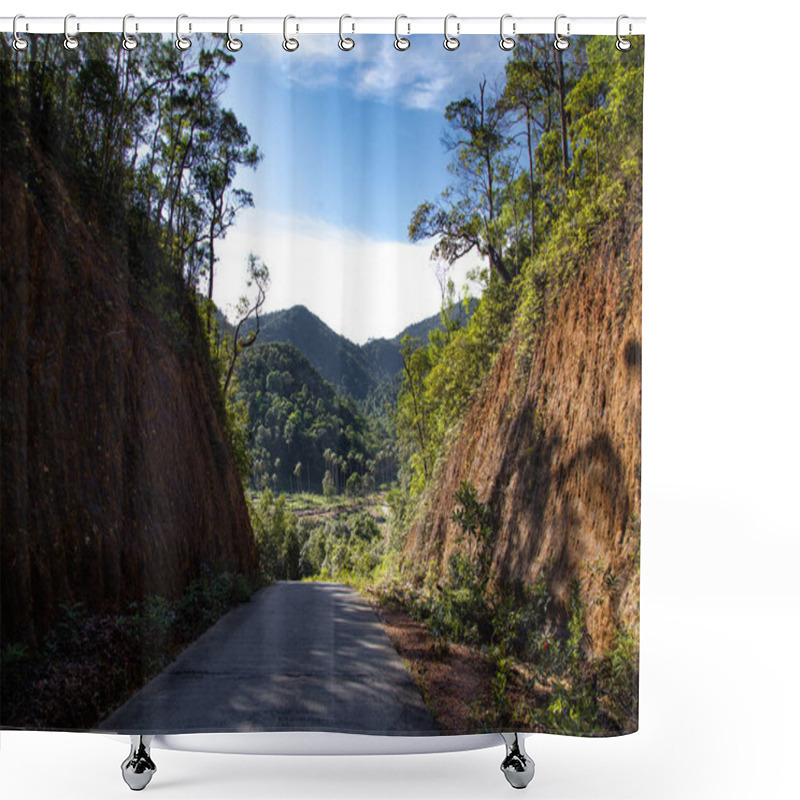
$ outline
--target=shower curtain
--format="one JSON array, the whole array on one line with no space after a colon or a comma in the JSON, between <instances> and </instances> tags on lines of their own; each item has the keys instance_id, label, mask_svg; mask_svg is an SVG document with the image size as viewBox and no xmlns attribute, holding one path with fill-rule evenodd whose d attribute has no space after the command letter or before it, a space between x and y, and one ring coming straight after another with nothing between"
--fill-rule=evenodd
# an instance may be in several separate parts
<instances>
[{"instance_id":1,"label":"shower curtain","mask_svg":"<svg viewBox=\"0 0 800 800\"><path fill-rule=\"evenodd\" d=\"M246 37L192 36L184 50L165 37L90 34L66 50L59 36L37 35L20 51L2 39L2 562L2 728L155 732L316 730L389 735L434 735L516 730L599 736L632 733L638 723L643 37L621 52L612 36L572 37L558 50L551 36L518 36L512 49L493 36L470 36L450 50L435 36L352 36Z\"/></svg>"}]
</instances>

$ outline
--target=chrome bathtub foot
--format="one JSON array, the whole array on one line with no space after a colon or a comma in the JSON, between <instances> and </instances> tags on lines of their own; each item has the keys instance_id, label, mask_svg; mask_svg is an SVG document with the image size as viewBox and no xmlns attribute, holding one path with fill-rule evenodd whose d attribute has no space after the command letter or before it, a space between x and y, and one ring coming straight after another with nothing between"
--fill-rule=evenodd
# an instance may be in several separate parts
<instances>
[{"instance_id":1,"label":"chrome bathtub foot","mask_svg":"<svg viewBox=\"0 0 800 800\"><path fill-rule=\"evenodd\" d=\"M150 756L150 745L154 737L153 735L131 735L131 752L121 766L123 778L128 786L135 791L141 791L147 786L155 773L157 768Z\"/></svg>"},{"instance_id":2,"label":"chrome bathtub foot","mask_svg":"<svg viewBox=\"0 0 800 800\"><path fill-rule=\"evenodd\" d=\"M506 746L506 756L501 765L501 769L510 785L517 789L524 789L534 777L535 767L533 760L525 751L523 735L515 733L501 733Z\"/></svg>"}]
</instances>

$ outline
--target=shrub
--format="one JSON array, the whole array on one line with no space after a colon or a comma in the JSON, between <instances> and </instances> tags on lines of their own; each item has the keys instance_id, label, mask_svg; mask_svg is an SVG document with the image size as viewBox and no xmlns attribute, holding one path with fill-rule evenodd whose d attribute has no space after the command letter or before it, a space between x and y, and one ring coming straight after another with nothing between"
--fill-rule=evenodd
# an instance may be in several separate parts
<instances>
[{"instance_id":1,"label":"shrub","mask_svg":"<svg viewBox=\"0 0 800 800\"><path fill-rule=\"evenodd\" d=\"M601 708L621 731L630 732L637 729L638 706L639 654L638 636L630 629L624 627L616 632L614 647L604 656L598 667L598 687Z\"/></svg>"},{"instance_id":2,"label":"shrub","mask_svg":"<svg viewBox=\"0 0 800 800\"><path fill-rule=\"evenodd\" d=\"M2 655L2 681L0 685L4 725L26 728L93 728L111 710L168 665L185 645L194 640L233 606L250 598L257 585L244 576L225 572L218 574L208 572L192 583L181 598L172 601L160 596L147 597L140 603L131 603L124 614L110 615L88 614L83 604L61 605L61 616L38 653L18 644L7 646Z\"/></svg>"}]
</instances>

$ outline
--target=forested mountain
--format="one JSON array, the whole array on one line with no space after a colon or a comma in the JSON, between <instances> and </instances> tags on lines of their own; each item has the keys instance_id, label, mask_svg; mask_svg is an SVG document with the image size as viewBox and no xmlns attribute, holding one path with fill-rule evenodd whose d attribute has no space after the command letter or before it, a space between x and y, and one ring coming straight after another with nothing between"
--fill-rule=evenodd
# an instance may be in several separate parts
<instances>
[{"instance_id":1,"label":"forested mountain","mask_svg":"<svg viewBox=\"0 0 800 800\"><path fill-rule=\"evenodd\" d=\"M403 340L406 336L421 343L426 343L431 332L442 327L442 318L441 313L424 319L419 322L411 324L393 338L389 339L382 338L370 340L360 347L369 364L375 373L387 377L395 376L402 370L402 360L401 349ZM462 303L453 305L447 312L447 318L452 321L456 321L460 325L465 325L478 303L478 299L470 298L467 311Z\"/></svg>"},{"instance_id":2,"label":"forested mountain","mask_svg":"<svg viewBox=\"0 0 800 800\"><path fill-rule=\"evenodd\" d=\"M433 315L409 326L391 339L372 339L360 346L334 331L305 306L297 305L290 308L261 315L259 323L258 343L283 342L293 345L307 358L323 378L334 386L338 392L347 394L357 400L364 400L379 387L396 376L402 368L401 345L405 335L426 343L429 333L442 325L441 314ZM469 316L462 304L451 307L449 318L464 323ZM241 334L245 336L255 329L255 319L250 319L242 327ZM231 325L220 314L217 319L226 330L231 331ZM478 302L470 300L470 314Z\"/></svg>"},{"instance_id":3,"label":"forested mountain","mask_svg":"<svg viewBox=\"0 0 800 800\"><path fill-rule=\"evenodd\" d=\"M293 344L274 342L254 346L243 354L238 370L238 394L247 404L250 428L251 481L255 488L322 492L326 470L333 490L343 491L350 476L357 475L359 487L372 472L368 425L349 396L337 394L332 385L323 378L307 358Z\"/></svg>"},{"instance_id":4,"label":"forested mountain","mask_svg":"<svg viewBox=\"0 0 800 800\"><path fill-rule=\"evenodd\" d=\"M364 398L375 384L376 377L358 346L334 331L304 306L298 305L291 308L272 312L263 316L260 321L259 342L282 342L292 345L305 355L321 376L339 391L358 399ZM251 321L243 329L243 333L249 333L255 324Z\"/></svg>"}]
</instances>

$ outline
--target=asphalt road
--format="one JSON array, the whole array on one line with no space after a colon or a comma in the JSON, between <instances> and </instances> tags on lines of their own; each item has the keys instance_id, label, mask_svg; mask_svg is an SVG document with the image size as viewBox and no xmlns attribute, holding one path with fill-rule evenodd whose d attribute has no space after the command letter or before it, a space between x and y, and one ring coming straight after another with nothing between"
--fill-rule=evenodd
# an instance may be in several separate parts
<instances>
[{"instance_id":1,"label":"asphalt road","mask_svg":"<svg viewBox=\"0 0 800 800\"><path fill-rule=\"evenodd\" d=\"M359 733L425 735L437 730L416 688L373 611L355 590L340 584L282 582L256 593L251 602L235 608L182 653L181 657L100 724L100 730L127 733L238 732L318 730Z\"/></svg>"}]
</instances>

